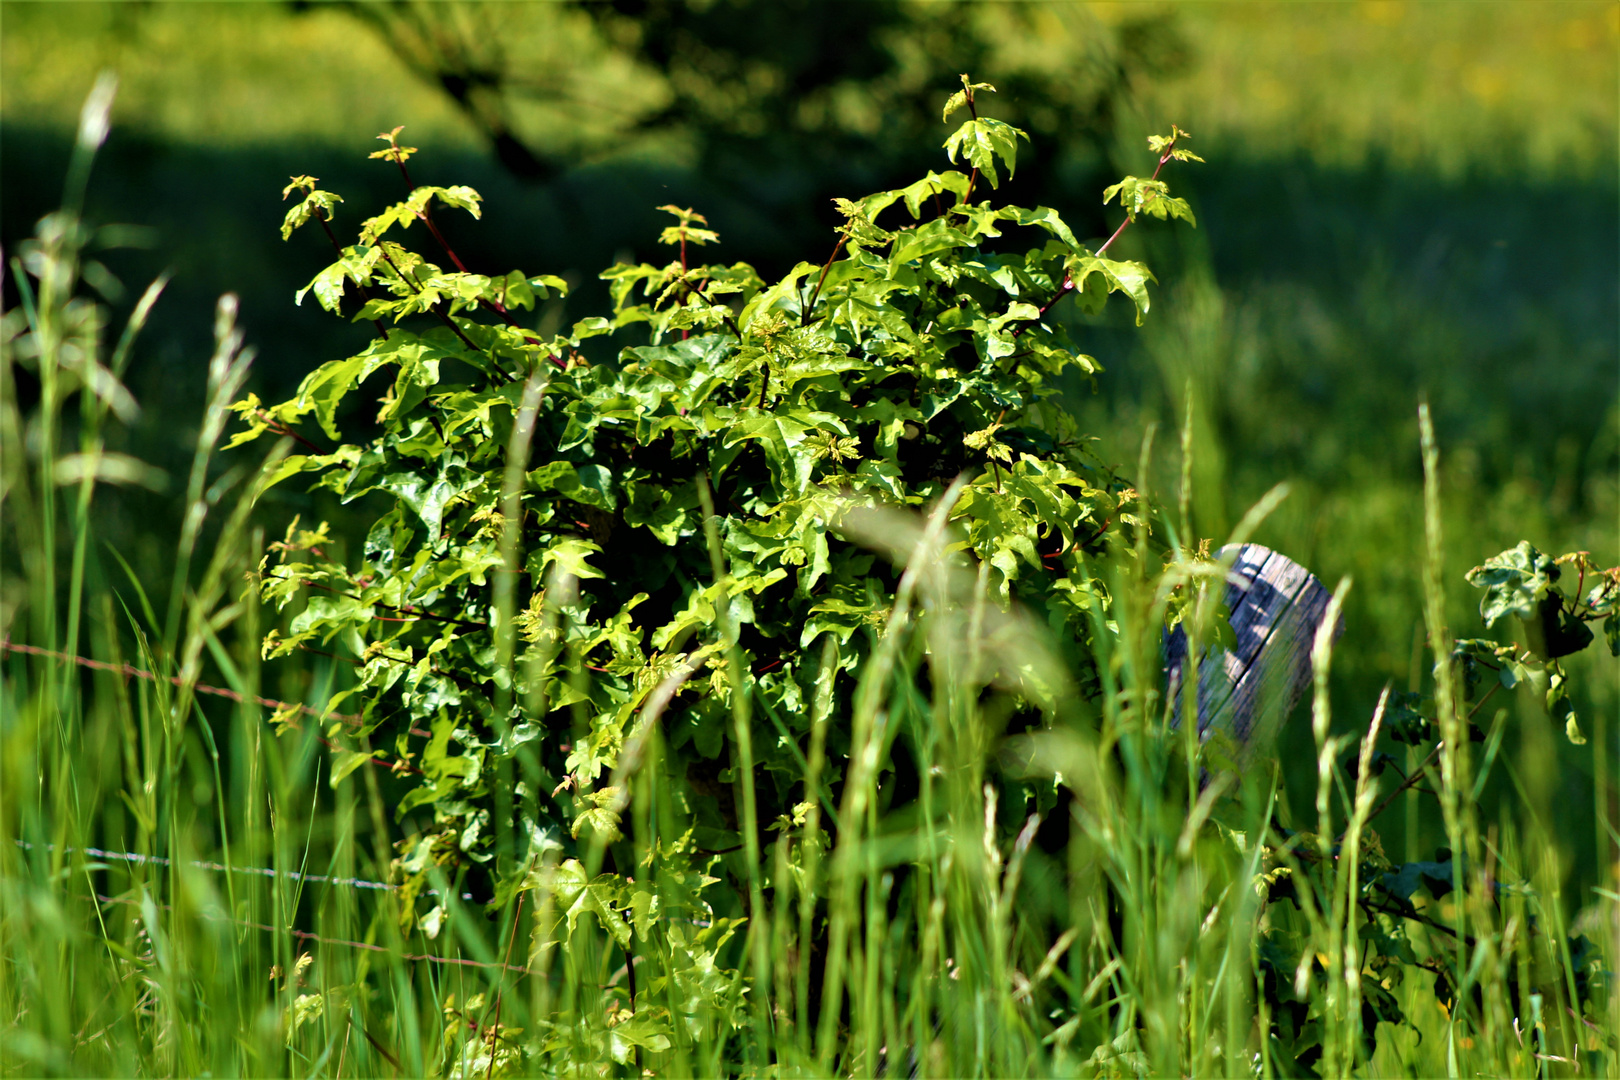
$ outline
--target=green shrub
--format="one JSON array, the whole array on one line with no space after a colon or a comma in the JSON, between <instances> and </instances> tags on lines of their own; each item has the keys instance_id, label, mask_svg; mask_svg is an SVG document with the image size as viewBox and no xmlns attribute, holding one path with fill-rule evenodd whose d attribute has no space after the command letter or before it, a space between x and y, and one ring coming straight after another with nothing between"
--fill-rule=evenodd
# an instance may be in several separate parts
<instances>
[{"instance_id":1,"label":"green shrub","mask_svg":"<svg viewBox=\"0 0 1620 1080\"><path fill-rule=\"evenodd\" d=\"M1140 523L1137 493L1087 450L1087 440L1050 401L1060 378L1097 370L1048 312L1069 293L1090 314L1116 291L1147 313L1149 269L1082 244L1055 209L998 205L988 196L1015 167L1020 130L978 114L976 97L991 88L965 80L944 111L972 114L944 144L956 169L857 200L835 200L841 219L831 255L768 283L749 265L698 264L697 253L720 240L700 213L676 207L659 241L679 252L671 263L611 266L612 310L546 340L511 315L567 288L554 276L486 276L434 264L396 239L413 222L438 241L433 204L480 213L471 188L412 187L408 199L371 218L306 289L334 314L357 292L356 320L377 320L378 338L361 354L318 366L290 401L266 409L252 396L237 407L251 427L235 443L313 421L337 447L286 458L273 480L309 477L347 500L382 491L392 504L371 526L360 566L323 558L324 531L290 529L278 560L261 568L265 597L301 607L286 634L271 632L265 656L335 643L359 663L358 680L329 706L361 710L331 768L334 783L383 749L416 779L397 807L401 817L433 816L405 844L397 864L413 890L472 865L492 873L503 902L550 850L581 858L594 839L624 872L624 758L663 714L668 789L692 829L687 854L744 848L755 885L764 829L805 827L803 778L815 700L845 702L893 608L900 571L846 534L849 509L867 504L924 510L950 491L949 512L995 601L1021 603L1048 626L1078 684L1095 689L1093 600L1107 610L1106 561L1136 555L1126 527ZM1112 187L1128 216L1194 217L1155 172ZM337 422L344 400L379 371L390 380L372 438L346 443ZM1052 692L1011 671L975 676L1008 698L1003 712L1050 709ZM301 176L284 235L314 217L326 231L340 199ZM845 771L851 731L839 724L825 734L832 776ZM1176 129L1151 143L1160 164L1193 158ZM378 155L409 171L394 132ZM639 341L607 354L593 338Z\"/></svg>"}]
</instances>

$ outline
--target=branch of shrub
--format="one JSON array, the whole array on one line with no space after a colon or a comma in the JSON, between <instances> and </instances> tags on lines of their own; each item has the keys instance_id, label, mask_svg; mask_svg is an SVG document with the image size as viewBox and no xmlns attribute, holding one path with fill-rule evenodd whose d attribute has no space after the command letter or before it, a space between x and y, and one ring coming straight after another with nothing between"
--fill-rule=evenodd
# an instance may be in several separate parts
<instances>
[{"instance_id":1,"label":"branch of shrub","mask_svg":"<svg viewBox=\"0 0 1620 1080\"><path fill-rule=\"evenodd\" d=\"M436 614L410 605L398 606L375 601L367 601L361 596L307 579L298 579L302 585L327 591L366 603L371 606L415 616L419 619L426 619L459 624L477 629L489 630L489 623ZM295 580L292 576L272 573L268 575L284 580ZM385 620L389 621L414 621L412 620Z\"/></svg>"},{"instance_id":2,"label":"branch of shrub","mask_svg":"<svg viewBox=\"0 0 1620 1080\"><path fill-rule=\"evenodd\" d=\"M1371 812L1365 820L1369 822L1390 806L1399 795L1411 788L1423 777L1425 772L1437 759L1444 744L1443 740L1437 744L1424 761ZM1486 703L1499 687L1499 683L1490 688L1464 718L1465 722L1470 722L1482 706Z\"/></svg>"},{"instance_id":3,"label":"branch of shrub","mask_svg":"<svg viewBox=\"0 0 1620 1080\"><path fill-rule=\"evenodd\" d=\"M392 1065L397 1072L404 1072L403 1066L397 1057L387 1049L362 1025L362 1033L372 1047Z\"/></svg>"},{"instance_id":4,"label":"branch of shrub","mask_svg":"<svg viewBox=\"0 0 1620 1080\"><path fill-rule=\"evenodd\" d=\"M1072 279L1067 273L1058 291L1046 304L1039 309L1039 317L1032 322L1039 322L1056 303L1060 299L1076 287ZM1094 253L1098 259L1119 238L1134 219L1128 210L1127 215L1115 231ZM1161 155L1151 180L1156 181L1165 164L1173 158L1174 140L1173 138ZM1015 339L1032 323L1026 321L1015 328L1011 336ZM971 98L969 104L971 109Z\"/></svg>"},{"instance_id":5,"label":"branch of shrub","mask_svg":"<svg viewBox=\"0 0 1620 1080\"><path fill-rule=\"evenodd\" d=\"M500 1034L500 1020L505 984L502 979L496 994L493 1009L493 1023L490 1027L489 1041L490 1051L490 1062L486 1080L492 1078L495 1061L495 1044ZM521 917L526 894L519 892L505 956L502 966L511 969L510 960ZM631 998L633 1006L634 994L632 989Z\"/></svg>"},{"instance_id":6,"label":"branch of shrub","mask_svg":"<svg viewBox=\"0 0 1620 1080\"><path fill-rule=\"evenodd\" d=\"M808 307L801 304L801 326L807 326L825 280L829 273L831 265L835 261L847 238L847 234L840 234L835 246L822 268L815 287L811 295Z\"/></svg>"},{"instance_id":7,"label":"branch of shrub","mask_svg":"<svg viewBox=\"0 0 1620 1080\"><path fill-rule=\"evenodd\" d=\"M301 443L317 455L324 456L325 452L309 439L284 424L275 421L266 409L259 409L254 411L259 420L266 425L265 429L275 435L289 437Z\"/></svg>"},{"instance_id":8,"label":"branch of shrub","mask_svg":"<svg viewBox=\"0 0 1620 1080\"><path fill-rule=\"evenodd\" d=\"M344 256L343 249L336 239L335 235L329 224L329 219L325 210L317 206L314 215L321 225L331 244L341 261ZM382 339L387 341L388 333L381 320L374 318L372 321ZM356 282L356 287L364 302L370 302L369 292L365 286Z\"/></svg>"},{"instance_id":9,"label":"branch of shrub","mask_svg":"<svg viewBox=\"0 0 1620 1080\"><path fill-rule=\"evenodd\" d=\"M152 681L166 681L177 686L187 686L186 680L177 676L162 677L128 664L119 665L12 642L8 639L0 639L0 653L10 651L62 660L87 668ZM240 703L253 703L274 710L278 713L305 714L322 720L336 719L352 727L362 724L361 715L329 713L306 706L199 683L190 683L194 692L222 697ZM402 761L390 763L382 751L383 757L372 757L372 764L392 769L399 768L420 774L421 770ZM322 736L317 737L332 750L346 749ZM412 727L409 733L430 738L432 733ZM288 720L286 725L296 730L302 730L296 722ZM327 653L319 653L341 660L346 659Z\"/></svg>"},{"instance_id":10,"label":"branch of shrub","mask_svg":"<svg viewBox=\"0 0 1620 1080\"><path fill-rule=\"evenodd\" d=\"M470 273L448 243L431 216L431 202L416 214L460 273ZM517 323L501 302L490 300L488 305L512 328L522 333L526 342L537 347L543 347L540 341ZM397 152L389 159L394 161L399 169L409 192L415 192L415 187L403 158ZM566 367L566 362L554 353L549 358L559 367Z\"/></svg>"},{"instance_id":11,"label":"branch of shrub","mask_svg":"<svg viewBox=\"0 0 1620 1080\"><path fill-rule=\"evenodd\" d=\"M12 642L7 638L0 640L0 652L10 651L67 661L83 667L151 681L166 681L178 686L186 685L185 680L177 676L162 677L128 664L115 664ZM361 722L360 715L327 713L309 707L254 695L246 695L233 690L195 683L192 688L197 692L226 698L241 703L253 703L279 711L295 710L315 717L337 719L355 726Z\"/></svg>"},{"instance_id":12,"label":"branch of shrub","mask_svg":"<svg viewBox=\"0 0 1620 1080\"><path fill-rule=\"evenodd\" d=\"M728 310L722 317L725 323L732 332L740 338L743 336L741 331L733 316ZM695 295L700 299L714 307L719 305L715 305L713 301L707 297L702 286L689 286L689 295Z\"/></svg>"},{"instance_id":13,"label":"branch of shrub","mask_svg":"<svg viewBox=\"0 0 1620 1080\"><path fill-rule=\"evenodd\" d=\"M477 354L485 352L475 345L443 310L441 302L426 309L436 316L471 350ZM404 281L419 295L422 290L421 285L414 279L404 274L394 262L383 245L379 243L378 248L383 258L394 271L399 278Z\"/></svg>"},{"instance_id":14,"label":"branch of shrub","mask_svg":"<svg viewBox=\"0 0 1620 1080\"><path fill-rule=\"evenodd\" d=\"M966 206L970 204L972 194L975 188L979 173L979 168L975 165L970 172L969 181L961 205ZM974 90L971 85L965 85L965 101L973 122L978 120Z\"/></svg>"},{"instance_id":15,"label":"branch of shrub","mask_svg":"<svg viewBox=\"0 0 1620 1080\"><path fill-rule=\"evenodd\" d=\"M1456 930L1419 912L1409 904L1404 908L1378 904L1366 899L1358 899L1358 904L1367 910L1392 914L1421 923L1429 927L1442 931L1455 938L1460 937L1471 949L1477 947L1477 942L1471 935L1463 934L1459 935Z\"/></svg>"}]
</instances>

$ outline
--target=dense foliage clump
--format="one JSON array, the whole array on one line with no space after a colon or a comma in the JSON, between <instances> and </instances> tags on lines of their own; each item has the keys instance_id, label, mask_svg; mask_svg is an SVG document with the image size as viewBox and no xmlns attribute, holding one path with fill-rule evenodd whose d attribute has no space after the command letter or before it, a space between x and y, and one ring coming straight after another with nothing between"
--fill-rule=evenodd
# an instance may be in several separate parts
<instances>
[{"instance_id":1,"label":"dense foliage clump","mask_svg":"<svg viewBox=\"0 0 1620 1080\"><path fill-rule=\"evenodd\" d=\"M906 187L835 203L841 218L831 255L768 283L748 264L702 264L696 256L720 239L698 212L669 205L671 262L611 266L612 310L545 339L512 315L567 288L553 276L471 274L445 245L450 270L403 245L406 226L439 240L433 204L479 213L479 195L467 188L412 187L409 198L371 218L306 289L333 313L358 292L356 319L377 320L378 336L360 355L320 365L284 404L240 403L247 439L312 420L339 447L286 458L273 480L307 476L348 500L383 491L393 503L372 525L358 566L323 558L323 533L293 528L262 576L265 596L300 608L286 635L271 633L265 655L336 643L360 664L357 681L330 708L359 707L360 724L344 730L334 781L385 747L416 782L397 807L403 817L433 811L399 860L409 881L483 865L510 888L547 849L621 838L622 794L611 780L626 751L662 711L668 781L700 852L752 847L754 826L794 815L816 699L842 700L890 613L899 570L840 532L846 510L865 503L923 510L945 495L989 597L1028 606L1052 629L1081 685L1095 685L1089 644L1108 601L1099 563L1138 516L1138 497L1050 401L1063 379L1097 370L1049 313L1067 295L1092 314L1116 291L1147 313L1149 270L1081 242L1054 208L998 205L990 196L1015 166L1020 130L978 114L976 98L991 87L966 81L944 111L972 113L944 145L965 169L931 173ZM379 371L390 380L370 440L346 443L337 423L343 400ZM1128 216L1194 217L1154 173L1112 187ZM300 176L287 189L304 191L283 232L316 218L326 231L340 199ZM1192 158L1175 130L1152 143L1160 164ZM837 763L848 750L848 733L833 725L825 749ZM386 156L405 173L412 150L389 135ZM515 815L522 826L506 834L490 815ZM1040 705L1015 692L1010 708Z\"/></svg>"}]
</instances>

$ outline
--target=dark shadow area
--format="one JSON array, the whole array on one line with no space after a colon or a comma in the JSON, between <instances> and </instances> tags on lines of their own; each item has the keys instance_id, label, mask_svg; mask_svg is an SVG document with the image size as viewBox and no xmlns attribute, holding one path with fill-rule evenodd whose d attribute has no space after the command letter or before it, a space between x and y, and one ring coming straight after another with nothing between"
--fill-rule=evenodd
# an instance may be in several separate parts
<instances>
[{"instance_id":1,"label":"dark shadow area","mask_svg":"<svg viewBox=\"0 0 1620 1080\"><path fill-rule=\"evenodd\" d=\"M1160 291L1164 320L1148 332L1197 337L1184 291L1189 272L1207 264L1229 307L1220 333L1231 340L1215 371L1188 355L1174 372L1162 353L1195 353L1210 343L1195 340L1151 343L1161 362L1111 366L1100 382L1104 397L1120 401L1162 394L1179 406L1180 386L1163 387L1168 375L1211 383L1210 402L1222 442L1274 475L1344 475L1347 461L1387 463L1397 442L1404 462L1417 467L1414 403L1423 395L1431 401L1441 445L1470 444L1484 456L1483 467L1505 473L1527 461L1537 468L1588 471L1605 463L1585 460L1620 392L1620 245L1620 203L1613 174L1597 182L1535 182L1479 173L1455 184L1390 168L1376 159L1359 171L1324 168L1306 160L1232 160L1213 152L1211 163L1176 178L1200 216L1198 231L1137 230L1149 243L1146 259L1169 288Z\"/></svg>"},{"instance_id":2,"label":"dark shadow area","mask_svg":"<svg viewBox=\"0 0 1620 1080\"><path fill-rule=\"evenodd\" d=\"M1079 338L1105 365L1098 398L1075 386L1077 409L1112 412L1132 401L1175 402L1187 376L1204 382L1221 444L1242 454L1241 474L1318 477L1329 483L1367 464L1416 469L1412 407L1420 393L1431 397L1442 443L1478 447L1481 468L1506 473L1526 467L1586 474L1613 464L1598 434L1617 394L1617 203L1614 183L1540 183L1480 174L1455 185L1373 164L1353 172L1304 161L1243 160L1213 154L1210 164L1183 169L1174 180L1200 216L1198 231L1151 222L1128 233L1121 253L1147 260L1162 280L1144 338L1125 324L1084 326ZM281 188L292 174L309 173L345 198L334 225L341 240L404 191L386 162L365 160L369 147L271 146L249 152L168 145L115 129L92 175L87 217L95 223L145 226L148 247L105 252L103 262L125 287L113 317L118 326L147 281L167 268L175 276L138 345L128 382L145 409L126 449L182 476L201 411L214 302L225 291L240 295L243 327L259 356L250 388L267 401L283 399L316 365L363 349L370 327L342 322L292 294L330 261L330 247L312 228L280 241ZM722 235L714 260L752 262L769 279L801 260L820 262L832 246L833 194L855 194L848 176L732 177L720 184L681 170L621 165L578 168L547 185L522 184L486 156L438 154L428 146L413 162L417 183L471 184L486 197L482 222L455 211L440 216L444 230L472 270L561 274L577 291L527 318L551 329L600 310L607 292L595 275L616 259L665 260L656 242L664 202L696 206ZM0 129L0 241L9 253L56 204L70 146L63 133L10 124ZM1035 146L1029 164L996 197L1059 207L1082 237L1103 235L1114 223L1099 198L1103 179L1035 165L1050 148ZM1202 268L1237 311L1219 332L1244 339L1210 365L1198 362L1199 333L1184 282ZM924 147L913 168L943 167L943 155ZM911 179L897 167L895 175L869 178L874 189Z\"/></svg>"}]
</instances>

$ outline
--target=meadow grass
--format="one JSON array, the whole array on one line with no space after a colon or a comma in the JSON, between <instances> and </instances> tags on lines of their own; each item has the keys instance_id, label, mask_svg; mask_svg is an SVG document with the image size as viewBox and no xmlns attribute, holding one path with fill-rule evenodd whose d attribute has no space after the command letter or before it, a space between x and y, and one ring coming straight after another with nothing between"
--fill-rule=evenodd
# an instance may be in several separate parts
<instances>
[{"instance_id":1,"label":"meadow grass","mask_svg":"<svg viewBox=\"0 0 1620 1080\"><path fill-rule=\"evenodd\" d=\"M704 919L652 919L654 947L629 964L611 929L582 918L565 947L550 934L561 904L588 894L551 882L488 914L464 910L439 939L402 931L402 900L388 887L392 821L381 770L365 767L337 786L316 716L273 736L257 644L269 621L243 580L266 548L254 511L258 468L215 463L225 418L251 363L227 297L218 305L205 415L175 507L182 520L168 595L155 594L96 533L98 499L146 474L106 446L133 408L119 381L139 319L106 351L100 309L80 293L82 188L105 118L88 109L64 206L13 264L21 303L6 314L0 370L6 640L47 651L6 653L0 674L0 1070L9 1075L491 1075L522 1071L576 1075L1294 1075L1275 1029L1317 1027L1320 1075L1612 1075L1616 1006L1565 943L1580 899L1566 895L1556 777L1528 770L1490 817L1477 801L1490 764L1463 737L1448 663L1436 667L1442 732L1438 828L1466 871L1463 887L1403 924L1416 960L1452 971L1460 986L1449 1009L1414 967L1399 981L1364 964L1357 864L1381 842L1375 833L1369 698L1346 706L1332 694L1333 637L1319 638L1305 756L1250 769L1235 786L1203 785L1192 729L1172 730L1160 688L1160 637L1167 581L1209 582L1209 567L1181 554L1161 574L1139 550L1110 583L1114 606L1097 610L1103 689L1093 700L1076 693L1040 629L992 602L974 568L949 559L946 516L870 518L863 539L905 568L894 609L845 716L816 701L804 774L806 812L839 822L831 850L777 839L769 862L743 854L750 906ZM1427 410L1419 414L1422 502L1410 535L1423 587L1413 617L1441 657L1461 618L1446 591L1448 524L1437 440ZM683 832L658 778L661 747L653 725L623 774L642 862L660 889L657 849ZM1050 852L1036 842L1039 819L1001 799L996 778L1021 772L1073 791L1065 843ZM978 690L994 679L1052 702L1046 726L1006 742ZM904 736L920 757L918 800L900 812L879 805L877 777L892 739ZM1363 1039L1362 1003L1372 981L1387 981L1409 1022ZM1618 896L1609 891L1584 912L1606 969L1615 967ZM1322 882L1292 902L1263 903L1256 876L1283 871ZM1279 974L1260 947L1262 929L1296 941L1299 967ZM768 739L768 723L735 694L737 730ZM304 701L319 711L339 676L316 669ZM1199 474L1191 424L1177 466L1186 484ZM817 924L826 926L825 965L816 973L805 956ZM82 667L74 656L152 673L150 680ZM1208 603L1190 626L1194 649L1213 634ZM676 1017L671 1038L651 1035L637 1016ZM1276 840L1277 821L1312 834L1297 847ZM463 906L456 880L439 879L440 903ZM1198 493L1167 485L1160 500L1192 506ZM206 672L241 700L198 693ZM848 733L847 759L828 754L832 730ZM1157 523L1183 540L1188 510ZM846 770L836 804L823 781L833 768ZM1355 588L1339 580L1328 627ZM1154 476L1152 447L1143 440L1140 475Z\"/></svg>"}]
</instances>

